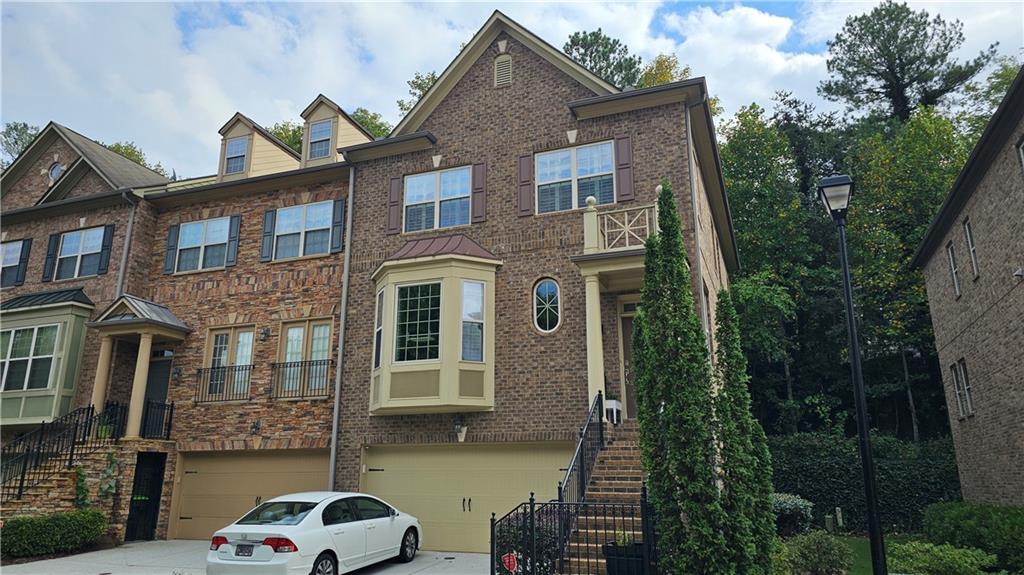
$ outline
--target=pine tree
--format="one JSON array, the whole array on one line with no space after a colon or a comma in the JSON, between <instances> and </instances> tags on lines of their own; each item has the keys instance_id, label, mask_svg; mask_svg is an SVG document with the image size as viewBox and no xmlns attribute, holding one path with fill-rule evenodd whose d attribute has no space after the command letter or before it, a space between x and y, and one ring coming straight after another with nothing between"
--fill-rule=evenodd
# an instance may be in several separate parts
<instances>
[{"instance_id":1,"label":"pine tree","mask_svg":"<svg viewBox=\"0 0 1024 575\"><path fill-rule=\"evenodd\" d=\"M773 490L771 462L764 431L752 414L746 360L741 347L740 328L736 311L729 291L722 290L718 295L716 311L716 338L718 345L717 375L720 386L716 401L716 414L718 419L721 449L721 470L723 482L723 507L730 519L730 528L725 531L730 554L736 565L738 574L771 574L771 558L775 535L775 523L770 496Z\"/></svg>"},{"instance_id":2,"label":"pine tree","mask_svg":"<svg viewBox=\"0 0 1024 575\"><path fill-rule=\"evenodd\" d=\"M649 497L657 512L658 548L662 573L722 574L735 572L725 545L726 518L715 476L715 449L712 428L712 377L705 336L695 309L675 198L668 181L663 181L658 200L659 233L647 241L642 304L635 323L637 327L633 342L638 393L641 452L649 487Z\"/></svg>"}]
</instances>

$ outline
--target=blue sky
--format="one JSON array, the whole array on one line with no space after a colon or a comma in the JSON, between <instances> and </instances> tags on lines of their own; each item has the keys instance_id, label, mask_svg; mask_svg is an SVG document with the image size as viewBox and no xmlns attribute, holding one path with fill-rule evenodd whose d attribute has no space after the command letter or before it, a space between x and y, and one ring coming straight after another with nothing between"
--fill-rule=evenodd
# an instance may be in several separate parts
<instances>
[{"instance_id":1,"label":"blue sky","mask_svg":"<svg viewBox=\"0 0 1024 575\"><path fill-rule=\"evenodd\" d=\"M660 53L674 53L698 75L706 76L711 91L720 97L727 117L751 101L768 106L775 90L786 90L828 109L836 106L817 97L816 86L825 76L825 42L840 29L847 16L871 10L875 0L836 2L451 3L304 3L300 4L132 3L2 3L0 26L0 119L42 125L52 118L102 142L134 140L151 158L187 177L211 173L216 170L220 126L237 110L265 125L292 119L321 91L350 111L360 106L379 112L394 124L400 117L394 101L407 96L405 82L417 71L442 70L496 7L559 48L572 31L602 28L646 60ZM913 1L913 7L963 21L966 42L961 55L968 58L997 40L1003 53L1019 55L1024 39L1024 5L1020 1Z\"/></svg>"}]
</instances>

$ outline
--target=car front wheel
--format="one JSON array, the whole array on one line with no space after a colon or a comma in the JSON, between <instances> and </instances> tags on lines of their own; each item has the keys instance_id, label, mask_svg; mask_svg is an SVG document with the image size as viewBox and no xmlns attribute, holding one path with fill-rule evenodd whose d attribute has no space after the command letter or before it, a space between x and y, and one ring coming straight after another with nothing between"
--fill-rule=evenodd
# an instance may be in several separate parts
<instances>
[{"instance_id":1,"label":"car front wheel","mask_svg":"<svg viewBox=\"0 0 1024 575\"><path fill-rule=\"evenodd\" d=\"M310 575L335 575L338 573L335 559L328 553L322 553L316 558Z\"/></svg>"},{"instance_id":2,"label":"car front wheel","mask_svg":"<svg viewBox=\"0 0 1024 575\"><path fill-rule=\"evenodd\" d=\"M410 528L404 533L399 554L399 561L405 563L411 562L414 558L416 553L418 540L417 535L414 529Z\"/></svg>"}]
</instances>

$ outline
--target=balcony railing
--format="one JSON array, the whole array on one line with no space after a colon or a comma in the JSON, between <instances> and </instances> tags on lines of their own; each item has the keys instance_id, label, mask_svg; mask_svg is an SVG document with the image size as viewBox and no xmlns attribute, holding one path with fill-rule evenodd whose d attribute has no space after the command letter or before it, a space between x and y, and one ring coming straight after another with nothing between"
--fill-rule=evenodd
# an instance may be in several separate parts
<instances>
[{"instance_id":1,"label":"balcony railing","mask_svg":"<svg viewBox=\"0 0 1024 575\"><path fill-rule=\"evenodd\" d=\"M656 205L647 205L607 211L599 211L591 205L584 213L584 253L591 253L639 248L643 247L648 237L657 231L657 212Z\"/></svg>"},{"instance_id":2,"label":"balcony railing","mask_svg":"<svg viewBox=\"0 0 1024 575\"><path fill-rule=\"evenodd\" d=\"M170 439L171 430L174 408L174 403L165 403L157 401L147 400L144 406L143 416L140 435L144 438L159 439Z\"/></svg>"},{"instance_id":3,"label":"balcony railing","mask_svg":"<svg viewBox=\"0 0 1024 575\"><path fill-rule=\"evenodd\" d=\"M198 385L196 391L195 401L199 403L228 401L245 401L251 399L250 385L252 365L237 365L235 366L227 366L202 368L197 371Z\"/></svg>"},{"instance_id":4,"label":"balcony railing","mask_svg":"<svg viewBox=\"0 0 1024 575\"><path fill-rule=\"evenodd\" d=\"M276 399L293 399L327 397L331 375L332 359L317 360L277 363L272 363L272 379L271 398Z\"/></svg>"}]
</instances>

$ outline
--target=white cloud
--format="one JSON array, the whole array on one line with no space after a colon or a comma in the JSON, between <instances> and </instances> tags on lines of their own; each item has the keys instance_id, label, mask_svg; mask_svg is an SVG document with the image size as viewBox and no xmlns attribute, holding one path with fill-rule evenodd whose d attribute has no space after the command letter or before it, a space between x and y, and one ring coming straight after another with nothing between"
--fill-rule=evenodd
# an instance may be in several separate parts
<instances>
[{"instance_id":1,"label":"white cloud","mask_svg":"<svg viewBox=\"0 0 1024 575\"><path fill-rule=\"evenodd\" d=\"M321 91L349 110L362 106L382 113L392 122L399 120L395 99L407 97L406 81L417 71L442 70L489 16L494 7L478 3L298 4L39 4L3 3L2 8L0 114L2 121L19 120L41 125L52 118L102 141L134 140L150 157L191 176L215 171L219 141L218 128L237 110L266 125L297 117L302 108ZM718 4L707 6L642 2L626 4L592 3L511 3L498 7L559 49L571 32L601 28L647 60L662 52L674 52L699 75L707 76L711 91L721 97L728 114L753 100L765 104L776 90L785 89L820 104L814 89L825 73L821 41L835 35L847 15L869 9L872 3L807 3L796 19L771 14L758 5ZM964 2L920 5L964 21L969 54L998 39L1004 52L1019 50L1024 22L1020 3L995 2L983 4Z\"/></svg>"}]
</instances>

